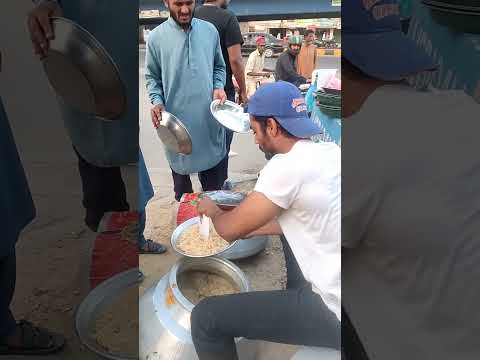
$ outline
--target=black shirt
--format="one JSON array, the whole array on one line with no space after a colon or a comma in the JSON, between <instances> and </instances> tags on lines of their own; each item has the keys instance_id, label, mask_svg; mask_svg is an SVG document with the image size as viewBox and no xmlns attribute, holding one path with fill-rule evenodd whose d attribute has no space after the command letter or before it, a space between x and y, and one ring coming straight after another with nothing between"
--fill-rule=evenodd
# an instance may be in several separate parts
<instances>
[{"instance_id":1,"label":"black shirt","mask_svg":"<svg viewBox=\"0 0 480 360\"><path fill-rule=\"evenodd\" d=\"M194 14L194 17L210 22L216 27L220 37L222 51L225 63L226 63L226 83L225 90L227 94L234 93L234 87L232 79L232 70L230 65L230 61L227 48L237 44L243 45L243 39L238 21L235 15L230 11L215 6L207 5L196 7Z\"/></svg>"},{"instance_id":2,"label":"black shirt","mask_svg":"<svg viewBox=\"0 0 480 360\"><path fill-rule=\"evenodd\" d=\"M290 54L288 50L281 54L277 61L276 68L276 73L275 77L277 81L281 80L289 82L294 84L298 86L302 84L306 83L306 79L298 74L296 70L296 57Z\"/></svg>"}]
</instances>

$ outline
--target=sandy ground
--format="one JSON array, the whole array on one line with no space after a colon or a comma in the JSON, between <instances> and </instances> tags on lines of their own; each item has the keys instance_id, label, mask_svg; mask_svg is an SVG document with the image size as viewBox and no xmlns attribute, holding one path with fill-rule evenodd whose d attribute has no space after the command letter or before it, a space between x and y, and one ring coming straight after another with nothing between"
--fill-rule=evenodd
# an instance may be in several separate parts
<instances>
[{"instance_id":1,"label":"sandy ground","mask_svg":"<svg viewBox=\"0 0 480 360\"><path fill-rule=\"evenodd\" d=\"M36 220L23 234L17 246L17 285L12 308L16 317L24 319L64 334L67 339L67 346L63 352L48 357L52 359L96 360L101 358L82 346L74 330L75 310L89 292L89 271L91 254L95 235L82 225L83 213L80 204L80 186L65 186L61 193L53 195L55 184L51 184L51 178L43 181L35 181L36 186L32 186L34 198L39 214ZM31 356L13 356L8 358L14 360L32 359ZM75 164L73 163L63 171L75 174ZM134 178L133 169L126 169L126 179ZM44 170L32 171L32 178L40 177ZM48 196L42 196L42 191L47 191ZM50 211L40 211L46 208ZM58 211L53 210L57 205Z\"/></svg>"},{"instance_id":2,"label":"sandy ground","mask_svg":"<svg viewBox=\"0 0 480 360\"><path fill-rule=\"evenodd\" d=\"M0 7L0 16L3 30L0 34L0 46L2 54L2 71L0 75L0 94L6 109L25 170L37 210L37 218L23 233L17 245L17 284L12 309L18 319L23 318L61 333L67 337L67 346L63 352L46 357L28 356L6 356L0 358L9 360L52 359L94 360L101 358L81 346L74 329L75 310L89 291L89 272L90 260L95 234L84 228L83 221L84 211L81 203L82 191L74 153L61 121L55 96L47 81L40 62L34 57L24 18L33 3L29 0L20 0L11 3L1 2ZM136 208L136 168L126 168L124 173L131 205ZM42 103L40 107L34 105L31 99L35 99L35 104Z\"/></svg>"}]
</instances>

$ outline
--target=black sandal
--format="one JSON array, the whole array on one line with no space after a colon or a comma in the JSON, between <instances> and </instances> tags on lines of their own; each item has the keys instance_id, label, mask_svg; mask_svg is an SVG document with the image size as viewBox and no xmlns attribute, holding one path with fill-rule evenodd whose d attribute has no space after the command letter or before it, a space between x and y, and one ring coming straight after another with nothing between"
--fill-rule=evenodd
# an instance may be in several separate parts
<instances>
[{"instance_id":1,"label":"black sandal","mask_svg":"<svg viewBox=\"0 0 480 360\"><path fill-rule=\"evenodd\" d=\"M46 329L35 326L29 322L24 320L20 320L17 325L21 333L21 346L10 346L6 344L0 344L0 355L37 355L53 353L61 350L65 344L65 339L62 335L54 333Z\"/></svg>"}]
</instances>

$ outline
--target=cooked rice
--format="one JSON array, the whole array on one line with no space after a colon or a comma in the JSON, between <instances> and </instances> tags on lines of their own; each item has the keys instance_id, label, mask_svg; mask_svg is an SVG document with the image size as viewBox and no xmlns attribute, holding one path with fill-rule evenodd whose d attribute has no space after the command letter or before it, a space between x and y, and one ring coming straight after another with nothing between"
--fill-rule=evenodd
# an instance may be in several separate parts
<instances>
[{"instance_id":1,"label":"cooked rice","mask_svg":"<svg viewBox=\"0 0 480 360\"><path fill-rule=\"evenodd\" d=\"M203 239L200 234L199 224L195 224L195 225L188 227L181 235L179 240L176 245L179 250L188 255L197 256L208 256L216 254L228 247L229 243L218 235L214 227L210 226L209 240Z\"/></svg>"},{"instance_id":2,"label":"cooked rice","mask_svg":"<svg viewBox=\"0 0 480 360\"><path fill-rule=\"evenodd\" d=\"M204 271L187 271L179 275L178 283L179 289L182 293L192 304L196 305L203 299L210 296L217 296L238 293L241 291L236 284L222 276Z\"/></svg>"}]
</instances>

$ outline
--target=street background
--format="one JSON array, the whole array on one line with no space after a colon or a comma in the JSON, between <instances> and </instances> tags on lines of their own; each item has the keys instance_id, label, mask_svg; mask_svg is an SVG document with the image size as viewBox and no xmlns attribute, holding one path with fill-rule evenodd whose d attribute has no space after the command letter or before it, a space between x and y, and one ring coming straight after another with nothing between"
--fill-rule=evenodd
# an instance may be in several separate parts
<instances>
[{"instance_id":1,"label":"street background","mask_svg":"<svg viewBox=\"0 0 480 360\"><path fill-rule=\"evenodd\" d=\"M140 144L151 179L157 197L161 198L166 197L173 197L173 183L168 163L164 154L163 146L156 133L151 122L150 111L151 106L147 94L145 82L145 46L141 45L139 49L139 77L140 107L139 111L140 125ZM231 150L236 155L231 158L229 168L229 178L233 180L237 180L257 174L266 163L264 155L254 143L253 135L249 134L235 134ZM340 57L330 56L319 56L317 63L317 67L323 69L335 69L340 70L341 65ZM268 58L265 65L268 69L275 69L277 58ZM194 180L194 185L198 189L198 182ZM244 64L248 60L244 57ZM336 72L340 77L340 71Z\"/></svg>"}]
</instances>

